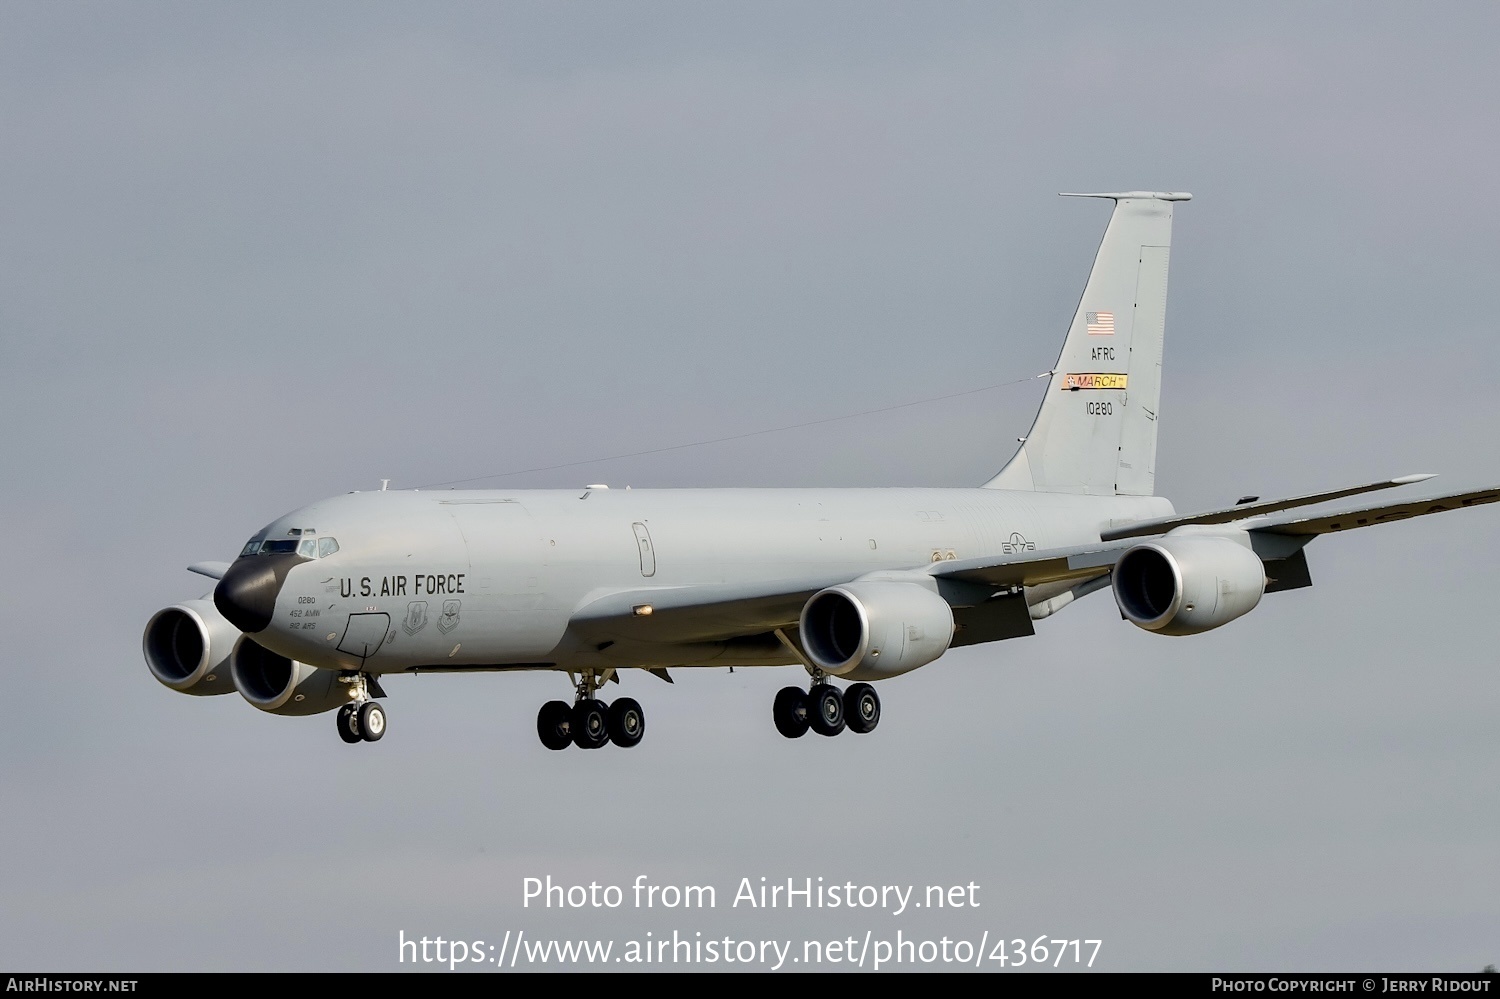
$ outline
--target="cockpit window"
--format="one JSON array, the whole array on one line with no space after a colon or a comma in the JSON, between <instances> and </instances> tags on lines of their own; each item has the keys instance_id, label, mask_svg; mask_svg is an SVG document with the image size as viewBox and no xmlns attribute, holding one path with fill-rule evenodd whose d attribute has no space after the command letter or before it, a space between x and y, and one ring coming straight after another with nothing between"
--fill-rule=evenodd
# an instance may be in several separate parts
<instances>
[{"instance_id":1,"label":"cockpit window","mask_svg":"<svg viewBox=\"0 0 1500 999\"><path fill-rule=\"evenodd\" d=\"M303 535L299 538L263 540L259 537L251 539L241 551L240 557L276 554L295 554L310 559L326 557L335 553L340 549L337 541L331 537L317 539L307 536L312 532L304 530Z\"/></svg>"}]
</instances>

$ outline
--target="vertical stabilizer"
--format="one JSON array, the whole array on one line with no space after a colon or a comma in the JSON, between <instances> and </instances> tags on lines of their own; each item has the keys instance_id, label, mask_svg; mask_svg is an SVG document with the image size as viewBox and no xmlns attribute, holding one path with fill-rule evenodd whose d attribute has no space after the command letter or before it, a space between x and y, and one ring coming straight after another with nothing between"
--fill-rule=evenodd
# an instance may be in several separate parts
<instances>
[{"instance_id":1,"label":"vertical stabilizer","mask_svg":"<svg viewBox=\"0 0 1500 999\"><path fill-rule=\"evenodd\" d=\"M1034 424L1015 456L985 487L1104 495L1152 495L1173 202L1190 200L1189 193L1126 192L1107 194L1065 195L1114 199L1115 208Z\"/></svg>"}]
</instances>

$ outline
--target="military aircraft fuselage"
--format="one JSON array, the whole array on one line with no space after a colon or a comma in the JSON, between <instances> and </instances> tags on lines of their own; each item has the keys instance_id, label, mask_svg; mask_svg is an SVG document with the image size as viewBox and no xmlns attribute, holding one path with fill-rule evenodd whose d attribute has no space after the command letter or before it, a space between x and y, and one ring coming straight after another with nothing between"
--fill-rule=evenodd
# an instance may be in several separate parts
<instances>
[{"instance_id":1,"label":"military aircraft fuselage","mask_svg":"<svg viewBox=\"0 0 1500 999\"><path fill-rule=\"evenodd\" d=\"M937 561L1015 554L1094 542L1111 523L1169 515L1172 507L1163 498L1048 494L988 489L716 489L636 490L585 488L541 491L386 491L349 494L314 503L278 519L256 535L219 583L215 601L227 618L266 649L313 666L377 673L430 669L784 664L797 661L779 641L724 640L700 614L688 631L639 633L614 625L588 626L590 605L624 596L640 617L651 615L653 596L691 589L699 602L720 587L727 600L743 587L811 592L878 570L920 569Z\"/></svg>"}]
</instances>

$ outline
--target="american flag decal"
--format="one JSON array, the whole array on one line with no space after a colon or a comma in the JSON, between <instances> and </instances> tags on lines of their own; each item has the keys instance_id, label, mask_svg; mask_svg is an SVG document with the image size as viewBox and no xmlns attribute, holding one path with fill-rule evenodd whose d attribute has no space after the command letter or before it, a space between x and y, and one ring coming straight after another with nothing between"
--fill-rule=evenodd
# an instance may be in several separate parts
<instances>
[{"instance_id":1,"label":"american flag decal","mask_svg":"<svg viewBox=\"0 0 1500 999\"><path fill-rule=\"evenodd\" d=\"M1088 335L1095 336L1113 336L1115 332L1114 316L1112 312L1087 312L1086 317L1086 326Z\"/></svg>"}]
</instances>

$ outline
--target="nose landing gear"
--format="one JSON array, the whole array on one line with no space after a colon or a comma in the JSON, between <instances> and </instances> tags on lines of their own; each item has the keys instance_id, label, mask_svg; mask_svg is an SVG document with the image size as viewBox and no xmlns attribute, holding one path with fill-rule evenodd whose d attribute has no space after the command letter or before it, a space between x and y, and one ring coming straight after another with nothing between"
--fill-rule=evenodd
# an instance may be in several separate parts
<instances>
[{"instance_id":1,"label":"nose landing gear","mask_svg":"<svg viewBox=\"0 0 1500 999\"><path fill-rule=\"evenodd\" d=\"M562 701L550 701L544 704L538 714L537 725L539 740L549 750L563 750L571 744L584 749L598 749L611 742L623 748L633 747L642 740L645 729L644 711L637 701L628 697L616 699L611 705L595 697L601 685L613 676L613 669L601 673L586 669L576 681L575 702L570 706Z\"/></svg>"},{"instance_id":2,"label":"nose landing gear","mask_svg":"<svg viewBox=\"0 0 1500 999\"><path fill-rule=\"evenodd\" d=\"M372 697L372 686L377 693L379 688L368 674L362 673L340 675L339 681L351 685L351 702L340 707L336 714L336 725L340 738L346 743L352 744L363 741L374 742L382 738L386 729L386 716L383 708Z\"/></svg>"}]
</instances>

